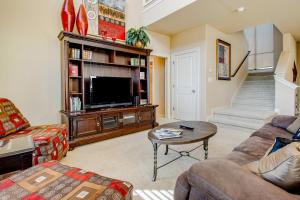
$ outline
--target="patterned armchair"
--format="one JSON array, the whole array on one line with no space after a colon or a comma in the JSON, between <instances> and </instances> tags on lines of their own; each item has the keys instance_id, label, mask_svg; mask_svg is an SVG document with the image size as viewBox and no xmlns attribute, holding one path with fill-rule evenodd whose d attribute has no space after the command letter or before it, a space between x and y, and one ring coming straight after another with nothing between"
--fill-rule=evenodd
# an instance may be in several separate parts
<instances>
[{"instance_id":1,"label":"patterned armchair","mask_svg":"<svg viewBox=\"0 0 300 200\"><path fill-rule=\"evenodd\" d=\"M28 134L32 135L35 147L35 150L33 154L33 164L35 165L52 160L60 160L64 156L65 156L69 148L68 142L67 137L68 139L67 129L65 125L50 125L34 126L30 126L30 123L28 121L15 106L10 100L4 98L0 98L0 140L7 140L12 138L21 137Z\"/></svg>"}]
</instances>

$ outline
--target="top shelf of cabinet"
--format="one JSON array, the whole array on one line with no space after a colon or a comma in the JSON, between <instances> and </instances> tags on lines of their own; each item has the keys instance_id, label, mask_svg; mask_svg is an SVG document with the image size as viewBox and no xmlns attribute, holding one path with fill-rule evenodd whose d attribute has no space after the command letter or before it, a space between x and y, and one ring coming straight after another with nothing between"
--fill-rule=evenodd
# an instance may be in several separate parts
<instances>
[{"instance_id":1,"label":"top shelf of cabinet","mask_svg":"<svg viewBox=\"0 0 300 200\"><path fill-rule=\"evenodd\" d=\"M104 62L100 62L91 60L77 59L69 58L69 61L74 61L83 62L87 64L105 65L110 66L124 67L135 68L141 67L145 68L145 66L134 65L124 64L116 63Z\"/></svg>"},{"instance_id":2,"label":"top shelf of cabinet","mask_svg":"<svg viewBox=\"0 0 300 200\"><path fill-rule=\"evenodd\" d=\"M62 31L58 36L58 38L62 41L66 41L75 43L83 45L91 46L104 49L112 50L120 52L124 52L134 54L145 56L151 55L150 54L152 50L150 49L146 49L138 48L121 43L117 42L113 42L105 40L100 39L99 37L91 36L82 36L78 34L67 32Z\"/></svg>"}]
</instances>

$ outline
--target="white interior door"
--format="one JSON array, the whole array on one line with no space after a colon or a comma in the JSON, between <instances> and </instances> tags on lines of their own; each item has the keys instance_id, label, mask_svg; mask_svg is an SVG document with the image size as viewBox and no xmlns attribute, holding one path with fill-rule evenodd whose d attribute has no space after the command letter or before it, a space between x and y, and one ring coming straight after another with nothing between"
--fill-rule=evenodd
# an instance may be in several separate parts
<instances>
[{"instance_id":1,"label":"white interior door","mask_svg":"<svg viewBox=\"0 0 300 200\"><path fill-rule=\"evenodd\" d=\"M172 80L173 86L173 118L181 120L197 120L199 112L198 107L199 109L198 98L198 85L199 81L198 68L199 63L197 61L198 56L196 51L188 51L190 52L179 53L173 55L173 82Z\"/></svg>"}]
</instances>

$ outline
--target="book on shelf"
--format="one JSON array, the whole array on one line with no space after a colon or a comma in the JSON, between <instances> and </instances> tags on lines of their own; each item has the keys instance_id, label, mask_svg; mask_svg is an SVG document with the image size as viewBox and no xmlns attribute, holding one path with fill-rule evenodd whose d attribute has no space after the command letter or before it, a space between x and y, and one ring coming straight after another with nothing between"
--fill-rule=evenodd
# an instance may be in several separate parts
<instances>
[{"instance_id":1,"label":"book on shelf","mask_svg":"<svg viewBox=\"0 0 300 200\"><path fill-rule=\"evenodd\" d=\"M144 59L140 59L141 65L143 67L147 66L146 65L146 60Z\"/></svg>"},{"instance_id":2,"label":"book on shelf","mask_svg":"<svg viewBox=\"0 0 300 200\"><path fill-rule=\"evenodd\" d=\"M70 97L70 111L73 112L80 111L81 109L81 105L82 105L81 101L79 97Z\"/></svg>"},{"instance_id":3,"label":"book on shelf","mask_svg":"<svg viewBox=\"0 0 300 200\"><path fill-rule=\"evenodd\" d=\"M139 58L130 58L130 65L134 66L138 66L139 64Z\"/></svg>"},{"instance_id":4,"label":"book on shelf","mask_svg":"<svg viewBox=\"0 0 300 200\"><path fill-rule=\"evenodd\" d=\"M92 51L87 50L83 50L83 55L82 56L84 60L92 60Z\"/></svg>"},{"instance_id":5,"label":"book on shelf","mask_svg":"<svg viewBox=\"0 0 300 200\"><path fill-rule=\"evenodd\" d=\"M69 76L76 77L79 75L78 72L78 65L73 64L69 64Z\"/></svg>"},{"instance_id":6,"label":"book on shelf","mask_svg":"<svg viewBox=\"0 0 300 200\"><path fill-rule=\"evenodd\" d=\"M156 138L161 140L162 139L166 139L177 138L182 137L182 131L181 129L167 128L163 128L156 130L154 133L154 134Z\"/></svg>"},{"instance_id":7,"label":"book on shelf","mask_svg":"<svg viewBox=\"0 0 300 200\"><path fill-rule=\"evenodd\" d=\"M80 59L80 49L72 48L70 48L70 53L69 57L73 59Z\"/></svg>"},{"instance_id":8,"label":"book on shelf","mask_svg":"<svg viewBox=\"0 0 300 200\"><path fill-rule=\"evenodd\" d=\"M140 79L145 79L145 72L140 72Z\"/></svg>"},{"instance_id":9,"label":"book on shelf","mask_svg":"<svg viewBox=\"0 0 300 200\"><path fill-rule=\"evenodd\" d=\"M140 105L146 105L148 103L147 100L148 99L141 99L140 101Z\"/></svg>"}]
</instances>

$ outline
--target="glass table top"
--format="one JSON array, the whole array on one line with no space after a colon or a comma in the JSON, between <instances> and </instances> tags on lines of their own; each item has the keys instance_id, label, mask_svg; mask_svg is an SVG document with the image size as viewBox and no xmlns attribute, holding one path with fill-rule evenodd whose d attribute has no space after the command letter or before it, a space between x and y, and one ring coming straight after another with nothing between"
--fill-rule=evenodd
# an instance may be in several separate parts
<instances>
[{"instance_id":1,"label":"glass table top","mask_svg":"<svg viewBox=\"0 0 300 200\"><path fill-rule=\"evenodd\" d=\"M11 156L24 153L29 152L34 150L34 145L33 140L31 135L27 136L21 137L5 140L5 139L0 140L0 158L5 157Z\"/></svg>"}]
</instances>

